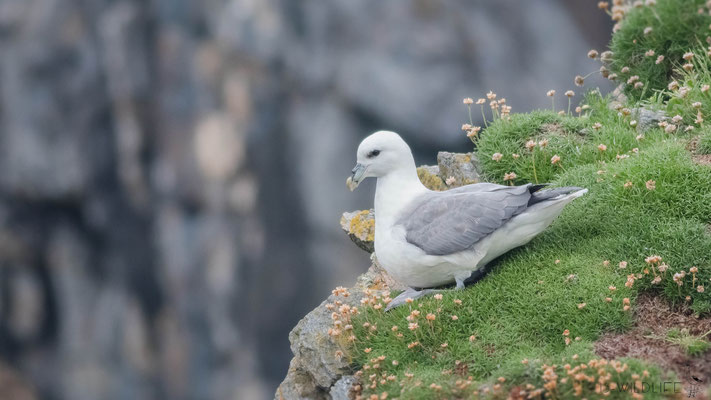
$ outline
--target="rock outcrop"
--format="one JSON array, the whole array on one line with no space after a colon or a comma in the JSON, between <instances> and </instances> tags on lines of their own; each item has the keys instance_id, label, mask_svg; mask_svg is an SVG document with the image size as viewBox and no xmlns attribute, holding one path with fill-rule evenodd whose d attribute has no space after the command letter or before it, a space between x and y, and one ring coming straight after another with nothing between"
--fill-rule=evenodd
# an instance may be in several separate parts
<instances>
[{"instance_id":1,"label":"rock outcrop","mask_svg":"<svg viewBox=\"0 0 711 400\"><path fill-rule=\"evenodd\" d=\"M332 324L331 311L325 306L339 300L350 306L359 306L366 290L379 291L402 288L381 269L375 260L367 272L359 277L355 286L348 290L349 296L344 298L331 295L317 307L303 318L289 334L289 339L294 357L291 362L286 377L275 393L275 400L309 399L347 399L351 386L356 380L350 374L354 372L345 357L339 357L336 352L342 349L339 343L328 334L328 329Z\"/></svg>"}]
</instances>

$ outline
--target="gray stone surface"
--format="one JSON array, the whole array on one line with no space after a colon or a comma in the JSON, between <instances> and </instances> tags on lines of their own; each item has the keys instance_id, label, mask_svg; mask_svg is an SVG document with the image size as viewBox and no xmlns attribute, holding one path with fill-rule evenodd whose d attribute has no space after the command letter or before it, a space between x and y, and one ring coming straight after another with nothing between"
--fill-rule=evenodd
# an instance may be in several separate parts
<instances>
[{"instance_id":1,"label":"gray stone surface","mask_svg":"<svg viewBox=\"0 0 711 400\"><path fill-rule=\"evenodd\" d=\"M332 325L331 311L326 308L326 304L339 300L348 305L358 307L366 289L375 290L383 290L392 288L387 284L390 280L381 269L375 262L366 273L358 277L356 285L348 290L350 294L347 298L332 295L304 317L289 334L289 339L294 357L284 380L278 388L275 395L276 399L308 398L325 399L329 398L334 386L343 376L347 376L351 371L351 367L344 357L337 357L336 352L341 350L341 346L328 334L328 330ZM339 383L336 393L343 393L347 380Z\"/></svg>"},{"instance_id":2,"label":"gray stone surface","mask_svg":"<svg viewBox=\"0 0 711 400\"><path fill-rule=\"evenodd\" d=\"M663 110L653 110L645 108L638 108L633 111L633 115L634 115L638 118L637 131L643 133L658 127L658 123L668 118Z\"/></svg>"},{"instance_id":3,"label":"gray stone surface","mask_svg":"<svg viewBox=\"0 0 711 400\"><path fill-rule=\"evenodd\" d=\"M327 390L318 386L313 377L297 358L293 358L291 362L284 381L279 386L275 394L275 400L312 400L329 399L330 394Z\"/></svg>"},{"instance_id":4,"label":"gray stone surface","mask_svg":"<svg viewBox=\"0 0 711 400\"><path fill-rule=\"evenodd\" d=\"M440 175L440 171L439 166L435 165L422 165L424 166L420 166L417 168L425 170L428 174L433 175L439 176Z\"/></svg>"},{"instance_id":5,"label":"gray stone surface","mask_svg":"<svg viewBox=\"0 0 711 400\"><path fill-rule=\"evenodd\" d=\"M351 391L353 384L357 381L355 377L351 375L345 375L340 378L332 387L330 393L332 400L351 400L355 397L351 395Z\"/></svg>"},{"instance_id":6,"label":"gray stone surface","mask_svg":"<svg viewBox=\"0 0 711 400\"><path fill-rule=\"evenodd\" d=\"M456 187L480 182L480 171L477 156L473 153L453 153L440 151L437 156L438 167L440 177L446 181L450 178L454 178L454 182L448 185L450 187Z\"/></svg>"}]
</instances>

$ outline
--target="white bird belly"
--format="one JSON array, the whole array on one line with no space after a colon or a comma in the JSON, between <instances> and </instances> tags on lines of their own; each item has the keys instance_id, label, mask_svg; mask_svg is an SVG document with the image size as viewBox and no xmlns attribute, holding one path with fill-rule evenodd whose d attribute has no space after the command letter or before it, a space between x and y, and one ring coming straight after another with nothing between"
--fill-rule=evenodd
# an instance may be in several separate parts
<instances>
[{"instance_id":1,"label":"white bird belly","mask_svg":"<svg viewBox=\"0 0 711 400\"><path fill-rule=\"evenodd\" d=\"M467 250L442 256L428 255L420 248L409 243L405 238L405 229L399 225L386 227L387 223L379 226L376 219L375 244L375 252L381 266L397 280L411 287L424 288L441 286L455 282L455 278L466 279L472 272L481 268L497 257L515 248L526 244L548 227L568 203L583 194L574 193L554 202L536 204L511 220Z\"/></svg>"},{"instance_id":2,"label":"white bird belly","mask_svg":"<svg viewBox=\"0 0 711 400\"><path fill-rule=\"evenodd\" d=\"M466 269L446 261L443 256L428 255L421 249L406 241L404 227L396 226L389 229L378 229L376 220L375 245L375 253L379 263L393 278L410 287L425 288L445 285L454 282L455 273L462 274Z\"/></svg>"}]
</instances>

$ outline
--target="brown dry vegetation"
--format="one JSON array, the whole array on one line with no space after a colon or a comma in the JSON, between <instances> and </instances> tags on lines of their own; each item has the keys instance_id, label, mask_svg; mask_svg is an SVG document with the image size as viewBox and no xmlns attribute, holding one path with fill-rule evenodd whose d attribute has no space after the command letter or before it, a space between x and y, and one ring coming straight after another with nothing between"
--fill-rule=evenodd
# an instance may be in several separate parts
<instances>
[{"instance_id":1,"label":"brown dry vegetation","mask_svg":"<svg viewBox=\"0 0 711 400\"><path fill-rule=\"evenodd\" d=\"M623 333L609 333L602 336L595 344L595 351L599 356L609 359L624 357L633 357L650 361L676 373L679 380L687 387L691 385L706 387L707 394L711 379L711 350L696 357L690 357L677 345L663 339L671 328L687 328L691 335L702 335L711 329L711 318L698 318L686 309L674 309L660 297L644 295L638 299L635 315L635 325L633 329Z\"/></svg>"},{"instance_id":2,"label":"brown dry vegetation","mask_svg":"<svg viewBox=\"0 0 711 400\"><path fill-rule=\"evenodd\" d=\"M693 158L695 162L701 165L704 165L711 166L711 155L695 155Z\"/></svg>"}]
</instances>

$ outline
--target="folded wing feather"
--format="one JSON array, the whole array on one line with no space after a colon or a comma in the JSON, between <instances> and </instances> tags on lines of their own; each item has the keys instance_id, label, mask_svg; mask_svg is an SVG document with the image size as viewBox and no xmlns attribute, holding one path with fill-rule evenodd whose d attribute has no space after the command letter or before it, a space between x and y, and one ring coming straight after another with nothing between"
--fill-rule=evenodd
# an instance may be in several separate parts
<instances>
[{"instance_id":1,"label":"folded wing feather","mask_svg":"<svg viewBox=\"0 0 711 400\"><path fill-rule=\"evenodd\" d=\"M448 191L428 193L414 200L412 205L399 216L397 224L404 226L406 231L406 241L422 249L429 255L445 255L464 251L499 228L509 220L525 210L531 197L528 185L514 187L489 184L474 184Z\"/></svg>"}]
</instances>

